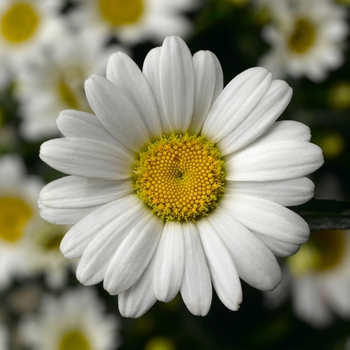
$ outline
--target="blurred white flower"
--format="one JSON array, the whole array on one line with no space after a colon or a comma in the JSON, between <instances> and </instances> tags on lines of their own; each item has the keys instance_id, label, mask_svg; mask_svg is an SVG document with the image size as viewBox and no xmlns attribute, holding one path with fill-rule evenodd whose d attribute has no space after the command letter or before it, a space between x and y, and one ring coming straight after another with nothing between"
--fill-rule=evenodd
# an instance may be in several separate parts
<instances>
[{"instance_id":1,"label":"blurred white flower","mask_svg":"<svg viewBox=\"0 0 350 350\"><path fill-rule=\"evenodd\" d=\"M122 43L129 44L134 44L141 41L150 40L159 43L168 35L175 34L186 37L192 32L192 26L189 20L180 13L197 7L200 0L134 0L130 1L120 0L82 0L75 13L75 22L83 26L88 25L95 30L103 32L106 36L114 33Z\"/></svg>"},{"instance_id":2,"label":"blurred white flower","mask_svg":"<svg viewBox=\"0 0 350 350\"><path fill-rule=\"evenodd\" d=\"M29 238L25 256L28 265L33 275L40 273L44 273L45 281L48 286L54 289L62 288L66 284L69 270L75 272L77 261L76 259L66 259L61 252L59 248L62 238L69 228L68 226L60 226L49 224L44 222L35 230L33 230Z\"/></svg>"},{"instance_id":3,"label":"blurred white flower","mask_svg":"<svg viewBox=\"0 0 350 350\"><path fill-rule=\"evenodd\" d=\"M285 0L263 2L269 7L273 22L263 28L263 38L272 48L260 60L258 64L274 72L274 77L279 78L288 75L294 78L300 78L304 76L315 82L320 82L327 77L328 71L340 67L344 61L344 53L345 39L348 33L348 26L346 20L347 12L345 8L335 4L329 0Z\"/></svg>"},{"instance_id":4,"label":"blurred white flower","mask_svg":"<svg viewBox=\"0 0 350 350\"><path fill-rule=\"evenodd\" d=\"M13 277L19 277L28 274L29 268L26 260L24 257L28 244L28 237L32 231L37 228L38 222L42 221L38 215L37 204L37 200L40 189L43 184L37 177L26 175L25 167L21 159L15 155L8 155L0 158L0 289L6 287Z\"/></svg>"},{"instance_id":5,"label":"blurred white flower","mask_svg":"<svg viewBox=\"0 0 350 350\"><path fill-rule=\"evenodd\" d=\"M62 4L62 0L1 0L0 5L0 56L2 61L6 63L11 71L16 73L19 64L23 62L31 52L39 50L42 46L54 40L56 35L62 28L62 23L59 17L58 8Z\"/></svg>"},{"instance_id":6,"label":"blurred white flower","mask_svg":"<svg viewBox=\"0 0 350 350\"><path fill-rule=\"evenodd\" d=\"M20 102L21 113L23 120L20 131L24 138L28 140L36 140L57 135L58 131L56 124L56 119L62 109L77 109L85 111L90 111L83 89L85 79L93 73L100 73L104 72L108 58L112 51L125 50L120 46L106 47L101 36L93 30L87 29L77 32L68 27L62 33L61 37L56 37L55 41L47 52L29 56L31 64L20 70L17 87L16 94Z\"/></svg>"},{"instance_id":7,"label":"blurred white flower","mask_svg":"<svg viewBox=\"0 0 350 350\"><path fill-rule=\"evenodd\" d=\"M20 335L23 345L34 350L55 350L59 349L70 350L115 350L121 341L118 331L119 325L118 320L115 315L107 314L104 306L92 289L86 288L81 288L74 290L69 288L61 297L55 297L48 295L43 298L38 314L28 315L22 322L20 326Z\"/></svg>"},{"instance_id":8,"label":"blurred white flower","mask_svg":"<svg viewBox=\"0 0 350 350\"><path fill-rule=\"evenodd\" d=\"M221 301L231 310L237 310L242 300L240 277L252 286L262 290L272 290L281 281L280 268L274 255L285 256L295 253L308 238L310 229L302 218L284 206L304 203L313 196L314 184L304 176L323 165L321 148L310 143L310 129L303 124L291 121L275 122L289 103L292 93L291 88L283 81L273 81L270 72L263 68L248 69L236 77L223 90L223 73L219 62L214 54L208 51L201 51L192 56L184 41L174 35L166 38L162 47L151 50L145 60L142 72L128 56L119 52L111 56L107 65L107 79L96 74L87 80L85 88L89 103L96 116L78 111L63 111L56 122L65 138L48 141L41 146L40 158L58 170L72 175L50 183L41 191L39 203L42 217L52 223L75 224L62 240L61 249L67 258L81 257L77 270L77 278L87 286L104 281L105 289L113 295L119 294L119 309L124 316L139 317L158 300L169 302L180 291L186 305L193 314L205 315L210 307L212 296L212 282Z\"/></svg>"},{"instance_id":9,"label":"blurred white flower","mask_svg":"<svg viewBox=\"0 0 350 350\"><path fill-rule=\"evenodd\" d=\"M287 258L283 276L283 282L273 291L265 294L267 303L272 306L277 306L286 299L289 293L291 294L294 313L301 319L315 327L325 327L331 324L334 318L334 314L348 320L350 319L350 231L335 230L333 231L324 231L312 233L308 242L302 246L299 252L293 256Z\"/></svg>"}]
</instances>

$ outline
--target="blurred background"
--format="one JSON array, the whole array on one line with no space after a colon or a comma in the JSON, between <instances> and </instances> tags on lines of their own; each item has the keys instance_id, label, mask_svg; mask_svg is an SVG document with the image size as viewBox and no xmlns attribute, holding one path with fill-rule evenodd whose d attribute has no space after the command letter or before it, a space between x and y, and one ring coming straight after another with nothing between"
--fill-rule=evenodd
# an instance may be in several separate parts
<instances>
[{"instance_id":1,"label":"blurred background","mask_svg":"<svg viewBox=\"0 0 350 350\"><path fill-rule=\"evenodd\" d=\"M292 101L280 119L297 120L309 126L312 132L312 141L322 148L326 163L311 177L316 185L316 198L343 200L350 199L350 106L349 17L350 1L319 0L8 0L0 0L0 350L94 350L135 349L158 350L197 349L350 349L350 232L341 230L313 232L310 239L295 256L280 261L284 276L282 284L273 292L263 294L242 282L244 299L239 312L230 311L214 296L209 314L204 318L194 316L187 310L179 295L170 303L158 303L140 319L125 319L120 316L116 297L110 296L101 285L83 288L75 278L76 260L65 260L59 250L60 241L69 228L46 223L38 216L37 201L39 192L45 184L64 175L50 168L38 158L41 142L59 136L55 121L60 111L66 109L90 110L83 91L84 80L94 73L104 75L107 59L111 53L120 50L130 55L141 68L146 54L170 34L180 35L187 43L191 51L209 50L216 54L223 68L225 84L245 69L255 66L264 66L272 71L275 78L285 79L294 90Z\"/></svg>"}]
</instances>

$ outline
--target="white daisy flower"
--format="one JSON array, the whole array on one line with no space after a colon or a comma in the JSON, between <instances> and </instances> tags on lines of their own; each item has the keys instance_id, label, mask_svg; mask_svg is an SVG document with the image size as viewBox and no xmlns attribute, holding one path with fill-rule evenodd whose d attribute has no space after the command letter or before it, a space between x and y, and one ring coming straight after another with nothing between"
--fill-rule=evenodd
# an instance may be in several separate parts
<instances>
[{"instance_id":1,"label":"white daisy flower","mask_svg":"<svg viewBox=\"0 0 350 350\"><path fill-rule=\"evenodd\" d=\"M119 52L112 55L107 64L107 78L95 75L87 80L85 88L89 103L96 116L72 110L63 111L56 122L65 138L48 141L42 145L40 155L47 164L71 175L50 183L41 191L39 203L42 217L48 221L61 224L75 224L62 240L61 249L67 258L81 257L77 270L77 277L85 286L104 281L104 288L112 295L119 294L119 309L123 316L139 317L158 300L169 302L180 291L187 307L195 315L205 315L211 306L212 283L221 301L231 310L237 310L243 298L239 277L260 290L272 290L281 281L280 269L274 254L281 256L294 254L309 237L309 227L302 218L283 206L301 204L313 196L314 184L304 176L322 166L323 160L320 148L310 143L310 129L299 122L283 121L274 123L289 103L292 93L291 88L283 81L272 80L270 72L263 68L252 68L240 74L223 89L223 73L216 56L208 51L201 51L192 56L187 46L178 36L166 37L162 47L151 50L144 61L143 73L128 56Z\"/></svg>"},{"instance_id":2,"label":"white daisy flower","mask_svg":"<svg viewBox=\"0 0 350 350\"><path fill-rule=\"evenodd\" d=\"M59 226L46 223L44 224L40 223L40 227L32 232L29 238L25 254L27 263L33 274L44 273L45 281L50 288L57 289L61 288L66 284L69 270L75 271L77 263L77 259L65 259L59 248L62 239L69 228L68 226Z\"/></svg>"},{"instance_id":3,"label":"white daisy flower","mask_svg":"<svg viewBox=\"0 0 350 350\"><path fill-rule=\"evenodd\" d=\"M18 156L11 155L0 158L0 289L6 287L10 282L13 277L19 277L29 273L28 265L24 256L28 243L28 237L41 220L38 214L36 202L41 188L43 184L38 178L26 175L25 167L22 161Z\"/></svg>"},{"instance_id":4,"label":"white daisy flower","mask_svg":"<svg viewBox=\"0 0 350 350\"><path fill-rule=\"evenodd\" d=\"M29 53L39 49L44 43L48 43L48 40L52 40L61 29L62 25L58 15L58 7L62 4L62 0L2 0L0 3L0 57L8 63L15 73L17 69L17 65L25 60Z\"/></svg>"},{"instance_id":5,"label":"white daisy flower","mask_svg":"<svg viewBox=\"0 0 350 350\"><path fill-rule=\"evenodd\" d=\"M334 314L348 320L350 319L350 300L349 296L350 290L350 231L336 230L338 231L323 231L311 234L309 242L303 245L298 253L288 258L284 272L284 281L273 291L266 294L267 303L273 306L277 306L291 293L293 308L296 315L301 319L315 327L325 327L330 325L334 318Z\"/></svg>"},{"instance_id":6,"label":"white daisy flower","mask_svg":"<svg viewBox=\"0 0 350 350\"><path fill-rule=\"evenodd\" d=\"M275 1L270 1L266 2L270 9L273 20L271 24L263 28L263 38L267 43L271 45L271 50L260 59L259 64L272 71L276 77L282 77L288 75L294 78L300 78L304 76L315 82L319 82L325 79L329 70L335 69L339 67L343 64L344 60L343 50L344 46L344 40L348 33L348 26L345 19L346 15L345 9L328 0L280 0L277 7Z\"/></svg>"},{"instance_id":7,"label":"white daisy flower","mask_svg":"<svg viewBox=\"0 0 350 350\"><path fill-rule=\"evenodd\" d=\"M54 350L58 349L67 350L114 350L120 342L120 338L117 332L118 328L118 321L116 317L105 313L103 305L92 289L87 289L68 290L60 297L55 297L48 295L42 301L41 306L37 315L31 315L26 318L20 326L20 333L21 339L24 344L32 349L39 350Z\"/></svg>"},{"instance_id":8,"label":"white daisy flower","mask_svg":"<svg viewBox=\"0 0 350 350\"><path fill-rule=\"evenodd\" d=\"M83 88L85 78L96 72L104 73L107 60L111 53L111 48L105 47L101 35L92 30L86 29L80 32L73 32L67 28L52 46L50 51L45 54L41 53L31 56L31 64L22 69L18 79L18 88L16 92L18 98L21 103L21 112L23 119L20 132L28 140L37 140L45 137L58 135L55 119L61 110L71 108L87 111L91 111L86 100ZM114 50L123 50L121 46L112 46Z\"/></svg>"},{"instance_id":9,"label":"white daisy flower","mask_svg":"<svg viewBox=\"0 0 350 350\"><path fill-rule=\"evenodd\" d=\"M131 1L119 0L85 0L80 2L80 6L75 13L75 22L85 26L88 22L90 27L102 32L106 35L115 34L121 42L128 44L134 44L141 41L151 40L160 43L167 35L176 34L184 37L189 35L192 31L192 27L189 21L180 13L198 6L199 0L180 0L176 1L170 0L135 0Z\"/></svg>"}]
</instances>

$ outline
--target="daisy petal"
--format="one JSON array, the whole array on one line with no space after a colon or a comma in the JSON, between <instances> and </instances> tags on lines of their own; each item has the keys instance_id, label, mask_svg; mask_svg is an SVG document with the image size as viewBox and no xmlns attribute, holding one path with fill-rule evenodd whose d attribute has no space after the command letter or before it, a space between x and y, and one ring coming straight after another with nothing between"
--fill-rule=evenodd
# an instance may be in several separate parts
<instances>
[{"instance_id":1,"label":"daisy petal","mask_svg":"<svg viewBox=\"0 0 350 350\"><path fill-rule=\"evenodd\" d=\"M185 262L184 275L180 291L184 302L192 314L196 315L205 316L208 312L211 304L212 296L212 288L209 270L205 258L202 245L195 224L189 222L183 226L183 231L185 247Z\"/></svg>"},{"instance_id":2,"label":"daisy petal","mask_svg":"<svg viewBox=\"0 0 350 350\"><path fill-rule=\"evenodd\" d=\"M181 223L176 221L168 221L165 225L156 253L156 258L154 270L154 291L158 300L167 302L173 299L180 289L183 277L184 269L184 241Z\"/></svg>"},{"instance_id":3,"label":"daisy petal","mask_svg":"<svg viewBox=\"0 0 350 350\"><path fill-rule=\"evenodd\" d=\"M83 252L76 271L76 277L83 285L92 285L101 282L104 278L109 265L115 253L120 245L139 220L142 221L148 212L143 208L143 204L134 196L128 196L105 206L105 209L98 218L99 222L95 223L96 215L91 215L78 223L80 230L85 227L85 243L88 238L92 238ZM101 228L101 222L104 222L104 226ZM79 238L79 233L74 236ZM110 214L107 217L106 213ZM104 215L105 219L101 216Z\"/></svg>"},{"instance_id":4,"label":"daisy petal","mask_svg":"<svg viewBox=\"0 0 350 350\"><path fill-rule=\"evenodd\" d=\"M137 208L138 206L139 202L136 196L132 195L117 200L108 204L107 204L92 212L68 231L62 240L60 248L66 258L75 258L81 256L94 237L106 227L110 231L115 219L118 221L117 214L122 213L131 209L134 204Z\"/></svg>"},{"instance_id":5,"label":"daisy petal","mask_svg":"<svg viewBox=\"0 0 350 350\"><path fill-rule=\"evenodd\" d=\"M195 90L193 114L191 124L189 129L196 134L199 133L203 125L205 119L211 106L223 89L223 72L220 63L215 55L209 51L200 51L194 54L193 59L195 79Z\"/></svg>"},{"instance_id":6,"label":"daisy petal","mask_svg":"<svg viewBox=\"0 0 350 350\"><path fill-rule=\"evenodd\" d=\"M231 310L236 311L238 310L242 301L242 292L239 277L230 253L217 232L210 224L207 219L203 218L197 222L198 231L202 242L213 285L218 296L225 306Z\"/></svg>"},{"instance_id":7,"label":"daisy petal","mask_svg":"<svg viewBox=\"0 0 350 350\"><path fill-rule=\"evenodd\" d=\"M40 193L40 198L41 202L44 206L56 208L81 208L100 205L122 198L133 192L133 188L131 180L125 180L115 181L92 178L85 178L73 176L67 176L50 183L43 188Z\"/></svg>"},{"instance_id":8,"label":"daisy petal","mask_svg":"<svg viewBox=\"0 0 350 350\"><path fill-rule=\"evenodd\" d=\"M134 160L130 155L118 147L110 144L86 139L68 138L50 140L41 145L40 154L40 158L52 167L60 171L71 175L95 177L110 180L122 180L130 177L130 167Z\"/></svg>"},{"instance_id":9,"label":"daisy petal","mask_svg":"<svg viewBox=\"0 0 350 350\"><path fill-rule=\"evenodd\" d=\"M88 113L72 110L63 110L60 114L56 121L58 128L63 135L67 137L75 138L79 138L90 139L102 142L110 143L117 146L124 148L124 151L128 150L118 142L104 127L94 115Z\"/></svg>"},{"instance_id":10,"label":"daisy petal","mask_svg":"<svg viewBox=\"0 0 350 350\"><path fill-rule=\"evenodd\" d=\"M301 177L309 174L318 169L324 162L321 148L308 142L302 141L287 140L285 141L277 141L250 145L228 157L226 164L226 180L235 181L273 181L284 180Z\"/></svg>"},{"instance_id":11,"label":"daisy petal","mask_svg":"<svg viewBox=\"0 0 350 350\"><path fill-rule=\"evenodd\" d=\"M149 210L145 209L148 212L142 220L138 220L137 224L124 240L114 255L106 272L104 280L104 288L112 295L116 295L132 286L140 277L149 263L154 254L163 229L163 222Z\"/></svg>"},{"instance_id":12,"label":"daisy petal","mask_svg":"<svg viewBox=\"0 0 350 350\"><path fill-rule=\"evenodd\" d=\"M272 80L270 72L263 68L258 67L249 69L238 75L226 86L213 105L204 123L202 133L208 137L214 143L216 143L232 132L252 111L268 90Z\"/></svg>"},{"instance_id":13,"label":"daisy petal","mask_svg":"<svg viewBox=\"0 0 350 350\"><path fill-rule=\"evenodd\" d=\"M155 258L155 254L151 261L140 278L132 287L118 295L118 302L119 310L122 316L136 318L141 316L149 310L157 300L157 299L154 293L153 284L153 274Z\"/></svg>"},{"instance_id":14,"label":"daisy petal","mask_svg":"<svg viewBox=\"0 0 350 350\"><path fill-rule=\"evenodd\" d=\"M141 71L132 59L127 55L122 52L116 52L109 59L107 65L106 77L123 92L132 103L142 118L148 130L150 137L159 138L162 136L162 131L160 119L155 99L149 86L144 76Z\"/></svg>"},{"instance_id":15,"label":"daisy petal","mask_svg":"<svg viewBox=\"0 0 350 350\"><path fill-rule=\"evenodd\" d=\"M244 226L241 223L234 219L233 215L217 208L207 219L218 233L230 252L239 275L246 283L260 290L267 291L274 289L281 282L281 271L278 262L270 250Z\"/></svg>"},{"instance_id":16,"label":"daisy petal","mask_svg":"<svg viewBox=\"0 0 350 350\"><path fill-rule=\"evenodd\" d=\"M250 114L228 135L219 142L217 146L221 151L222 157L238 150L249 144L265 132L282 113L289 103L292 95L292 90L286 82L278 80L274 80L266 93Z\"/></svg>"},{"instance_id":17,"label":"daisy petal","mask_svg":"<svg viewBox=\"0 0 350 350\"><path fill-rule=\"evenodd\" d=\"M143 146L149 142L149 137L147 129L139 113L130 100L125 96L121 90L104 77L96 75L92 75L85 83L85 89L87 98L92 109L95 113L97 117L107 130L119 141L126 147L134 152L138 152Z\"/></svg>"},{"instance_id":18,"label":"daisy petal","mask_svg":"<svg viewBox=\"0 0 350 350\"><path fill-rule=\"evenodd\" d=\"M310 200L314 195L314 183L309 179L305 177L301 178L277 181L254 182L252 181L226 181L226 193L230 194L239 193L245 194L265 199L286 206L293 206L302 204Z\"/></svg>"},{"instance_id":19,"label":"daisy petal","mask_svg":"<svg viewBox=\"0 0 350 350\"><path fill-rule=\"evenodd\" d=\"M191 122L193 112L194 94L195 85L194 84L194 75L193 60L190 51L184 41L180 38L176 36L170 36L165 39L162 46L159 63L161 96L163 104L165 118L172 131L186 133Z\"/></svg>"}]
</instances>

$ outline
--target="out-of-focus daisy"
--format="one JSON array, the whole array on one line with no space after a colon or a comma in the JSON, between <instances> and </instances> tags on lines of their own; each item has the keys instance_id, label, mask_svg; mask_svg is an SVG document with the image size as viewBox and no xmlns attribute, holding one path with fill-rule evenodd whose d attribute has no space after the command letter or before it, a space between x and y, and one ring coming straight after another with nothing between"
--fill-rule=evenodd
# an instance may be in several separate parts
<instances>
[{"instance_id":1,"label":"out-of-focus daisy","mask_svg":"<svg viewBox=\"0 0 350 350\"><path fill-rule=\"evenodd\" d=\"M273 306L281 303L290 292L294 311L298 317L316 327L324 327L329 325L333 319L333 313L345 319L350 319L350 243L350 231L335 230L337 231L324 231L312 233L308 242L302 246L299 252L293 256L287 258L283 282L273 291L266 294L267 302Z\"/></svg>"},{"instance_id":2,"label":"out-of-focus daisy","mask_svg":"<svg viewBox=\"0 0 350 350\"><path fill-rule=\"evenodd\" d=\"M61 110L69 108L90 111L83 89L84 82L87 76L97 72L102 73L105 69L107 60L111 52L111 48L105 47L102 37L95 31L86 29L80 32L72 31L68 26L59 39L58 37L48 53L33 55L31 59L31 64L22 69L18 81L17 96L21 103L21 110L23 121L21 128L21 133L26 139L35 140L45 137L57 135L56 118Z\"/></svg>"},{"instance_id":3,"label":"out-of-focus daisy","mask_svg":"<svg viewBox=\"0 0 350 350\"><path fill-rule=\"evenodd\" d=\"M55 289L63 287L67 281L68 273L71 268L74 273L77 261L66 259L62 254L59 248L62 239L69 227L53 225L51 224L45 223L32 232L29 238L26 251L26 261L33 274L44 273L45 280L48 286Z\"/></svg>"},{"instance_id":4,"label":"out-of-focus daisy","mask_svg":"<svg viewBox=\"0 0 350 350\"><path fill-rule=\"evenodd\" d=\"M272 23L263 28L263 37L265 41L271 45L271 50L261 58L259 64L272 71L276 77L282 77L288 75L294 78L298 78L305 76L311 80L317 82L321 81L326 78L329 70L339 68L344 61L343 49L344 47L344 40L348 33L348 27L345 19L346 15L345 9L329 0L279 0L278 2L272 1L267 1L265 5L269 6L272 18Z\"/></svg>"},{"instance_id":5,"label":"out-of-focus daisy","mask_svg":"<svg viewBox=\"0 0 350 350\"><path fill-rule=\"evenodd\" d=\"M88 22L90 27L107 35L115 34L121 42L128 44L134 44L141 41L150 40L159 43L168 35L175 34L183 36L187 36L190 34L192 27L188 19L185 18L181 12L189 10L198 5L199 0L180 0L176 1L170 0L134 0L130 1L120 0L82 0L79 7L76 12L75 22L84 27Z\"/></svg>"},{"instance_id":6,"label":"out-of-focus daisy","mask_svg":"<svg viewBox=\"0 0 350 350\"><path fill-rule=\"evenodd\" d=\"M15 72L17 64L27 57L28 54L36 50L49 40L53 41L56 35L63 27L58 15L58 7L63 4L61 0L2 0L0 3L0 56L2 60L6 60L7 63Z\"/></svg>"},{"instance_id":7,"label":"out-of-focus daisy","mask_svg":"<svg viewBox=\"0 0 350 350\"><path fill-rule=\"evenodd\" d=\"M19 157L14 155L10 155L0 158L0 288L6 287L14 276L18 277L28 273L28 265L24 257L28 241L28 236L41 220L39 216L36 203L42 183L38 178L26 175L26 171L23 163Z\"/></svg>"},{"instance_id":8,"label":"out-of-focus daisy","mask_svg":"<svg viewBox=\"0 0 350 350\"><path fill-rule=\"evenodd\" d=\"M20 335L23 343L31 349L40 350L98 350L115 350L120 343L120 337L118 333L118 320L114 315L106 314L104 306L92 289L84 288L80 288L76 290L68 290L60 297L55 297L48 295L43 299L38 315L30 315L25 319L20 327Z\"/></svg>"},{"instance_id":9,"label":"out-of-focus daisy","mask_svg":"<svg viewBox=\"0 0 350 350\"><path fill-rule=\"evenodd\" d=\"M320 148L310 143L310 129L301 123L288 121L274 123L289 103L293 91L284 81L273 81L270 72L263 68L252 68L240 74L223 89L223 73L216 56L208 51L201 51L192 56L187 46L179 37L172 36L165 39L162 47L151 50L145 60L142 72L128 56L122 53L113 54L107 63L107 78L95 75L88 79L85 87L88 100L96 116L76 111L63 111L56 122L65 138L48 141L41 146L40 157L54 168L72 175L50 183L41 192L39 204L43 218L53 223L76 224L62 240L61 249L67 258L82 256L77 269L77 278L87 286L104 280L104 288L113 295L119 294L119 308L123 315L135 317L142 315L158 300L170 302L180 290L188 310L197 315L205 315L210 307L212 295L211 281L222 303L232 310L237 310L243 298L239 277L260 290L272 290L281 281L280 269L274 254L281 256L294 254L309 237L309 227L302 218L283 206L303 203L313 196L314 184L304 176L321 166L323 159Z\"/></svg>"}]
</instances>

